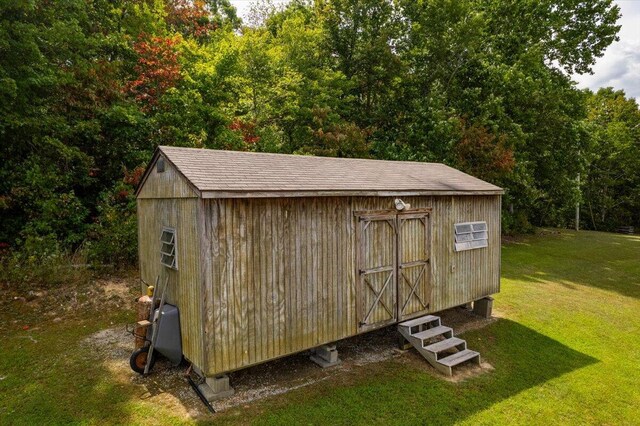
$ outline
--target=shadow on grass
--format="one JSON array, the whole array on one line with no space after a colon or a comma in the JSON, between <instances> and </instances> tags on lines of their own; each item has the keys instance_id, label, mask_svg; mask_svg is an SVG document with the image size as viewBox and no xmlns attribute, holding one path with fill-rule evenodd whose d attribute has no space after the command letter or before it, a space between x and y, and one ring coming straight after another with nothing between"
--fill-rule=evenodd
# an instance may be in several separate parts
<instances>
[{"instance_id":1,"label":"shadow on grass","mask_svg":"<svg viewBox=\"0 0 640 426\"><path fill-rule=\"evenodd\" d=\"M485 328L464 334L471 348L479 350L487 361L494 366L494 370L458 383L447 382L427 372L424 365L413 361L414 354L409 353L398 359L352 370L344 375L263 403L257 409L268 414L259 418L257 422L268 424L299 423L316 423L329 418L333 424L428 424L454 424L524 391L581 368L597 363L597 359L579 352L516 322L502 319ZM226 420L237 419L238 413L230 413ZM225 421L225 416L221 415L220 421Z\"/></svg>"},{"instance_id":2,"label":"shadow on grass","mask_svg":"<svg viewBox=\"0 0 640 426\"><path fill-rule=\"evenodd\" d=\"M80 329L71 329L67 327L59 327L55 330L40 329L30 332L30 340L22 339L22 335L11 333L2 337L3 343L0 348L0 375L3 379L0 383L0 424L32 425L39 424L129 424L132 420L132 414L128 406L131 399L136 397L131 387L125 386L113 378L111 372L98 361L95 354L82 353L79 342L85 334Z\"/></svg>"},{"instance_id":3,"label":"shadow on grass","mask_svg":"<svg viewBox=\"0 0 640 426\"><path fill-rule=\"evenodd\" d=\"M562 230L551 236L544 234L530 238L536 242L525 247L515 243L505 245L503 252L503 266L502 277L511 280L534 283L556 282L569 289L577 289L581 286L587 286L618 293L624 296L640 298L640 237L596 232L582 231L578 233Z\"/></svg>"}]
</instances>

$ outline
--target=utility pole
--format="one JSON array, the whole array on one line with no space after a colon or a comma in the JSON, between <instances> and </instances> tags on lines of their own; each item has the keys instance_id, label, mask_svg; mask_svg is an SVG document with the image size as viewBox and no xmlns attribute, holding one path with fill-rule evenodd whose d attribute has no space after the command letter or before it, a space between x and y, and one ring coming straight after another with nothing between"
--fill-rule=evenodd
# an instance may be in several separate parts
<instances>
[{"instance_id":1,"label":"utility pole","mask_svg":"<svg viewBox=\"0 0 640 426\"><path fill-rule=\"evenodd\" d=\"M580 202L579 197L577 203L576 201L575 216L575 231L579 231L580 211ZM580 191L580 173L578 173L577 178L577 182L578 194Z\"/></svg>"}]
</instances>

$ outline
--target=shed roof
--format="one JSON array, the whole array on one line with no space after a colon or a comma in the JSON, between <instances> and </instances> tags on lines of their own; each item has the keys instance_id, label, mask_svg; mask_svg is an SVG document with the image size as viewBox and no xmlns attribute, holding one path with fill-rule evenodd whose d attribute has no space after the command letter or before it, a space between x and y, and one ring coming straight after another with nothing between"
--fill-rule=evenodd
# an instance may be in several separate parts
<instances>
[{"instance_id":1,"label":"shed roof","mask_svg":"<svg viewBox=\"0 0 640 426\"><path fill-rule=\"evenodd\" d=\"M280 154L245 152L160 146L156 152L153 163L161 153L200 193L202 197L265 197L290 196L411 195L497 194L503 193L501 188L440 163L434 163L322 157Z\"/></svg>"}]
</instances>

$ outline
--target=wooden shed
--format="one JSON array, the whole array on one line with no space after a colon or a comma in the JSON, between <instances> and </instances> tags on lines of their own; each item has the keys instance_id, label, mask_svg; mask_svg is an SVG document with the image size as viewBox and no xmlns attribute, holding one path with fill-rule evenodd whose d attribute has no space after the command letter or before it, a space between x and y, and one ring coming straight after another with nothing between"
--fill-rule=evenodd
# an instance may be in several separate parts
<instances>
[{"instance_id":1,"label":"wooden shed","mask_svg":"<svg viewBox=\"0 0 640 426\"><path fill-rule=\"evenodd\" d=\"M179 307L183 354L207 378L312 348L384 326L478 300L499 291L501 199L502 189L442 164L223 151L162 146L157 149L137 191L141 278L148 283L169 279L168 303Z\"/></svg>"}]
</instances>

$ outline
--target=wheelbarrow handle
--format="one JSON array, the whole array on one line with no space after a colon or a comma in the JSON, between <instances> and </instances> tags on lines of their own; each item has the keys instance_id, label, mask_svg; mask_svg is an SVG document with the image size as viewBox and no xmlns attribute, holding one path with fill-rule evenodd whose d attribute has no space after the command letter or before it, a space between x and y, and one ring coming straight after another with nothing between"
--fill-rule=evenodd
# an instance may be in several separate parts
<instances>
[{"instance_id":1,"label":"wheelbarrow handle","mask_svg":"<svg viewBox=\"0 0 640 426\"><path fill-rule=\"evenodd\" d=\"M139 337L143 339L145 342L150 343L151 341L145 336L140 336L135 333L137 327L137 323L132 323L134 324L128 323L130 324L125 324L125 331L135 337Z\"/></svg>"}]
</instances>

